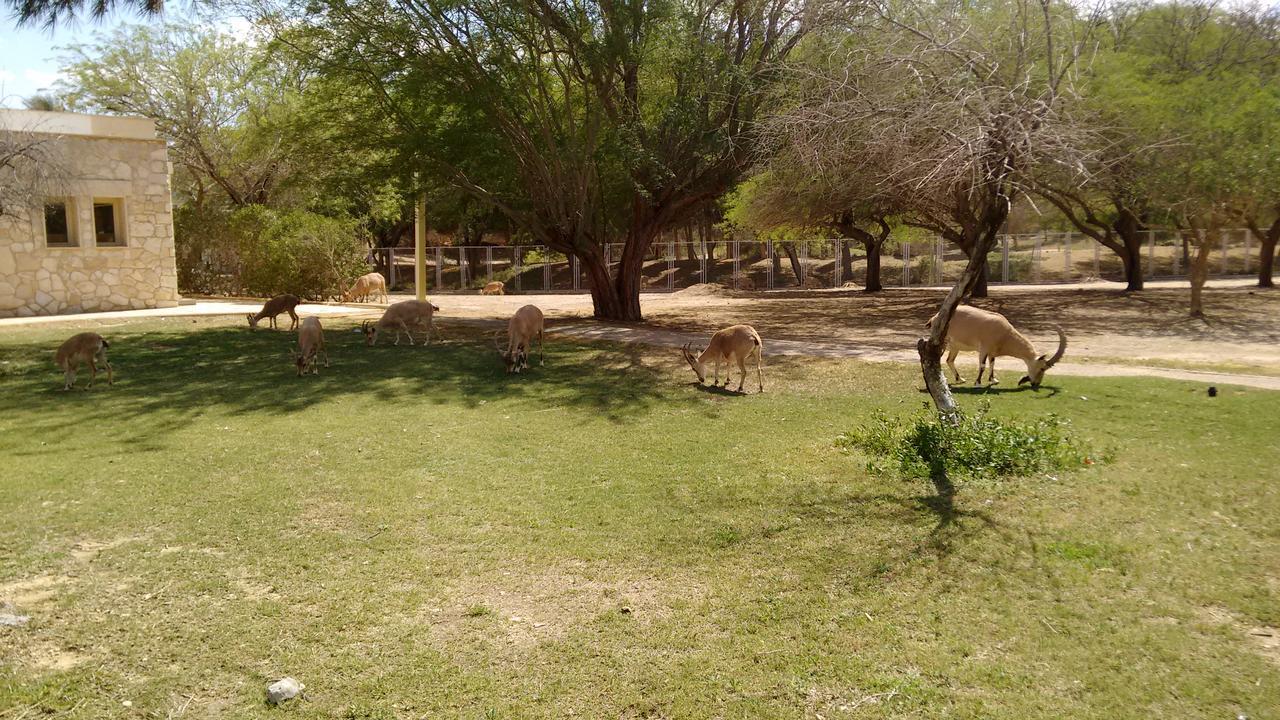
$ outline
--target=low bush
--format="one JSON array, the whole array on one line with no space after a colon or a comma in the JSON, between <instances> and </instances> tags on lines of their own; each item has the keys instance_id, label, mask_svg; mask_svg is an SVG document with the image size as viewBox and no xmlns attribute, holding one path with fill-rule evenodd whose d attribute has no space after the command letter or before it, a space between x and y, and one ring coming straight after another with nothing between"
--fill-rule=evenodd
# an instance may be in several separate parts
<instances>
[{"instance_id":1,"label":"low bush","mask_svg":"<svg viewBox=\"0 0 1280 720\"><path fill-rule=\"evenodd\" d=\"M877 413L870 422L840 436L836 444L842 448L860 450L873 457L868 467L878 469L878 459L888 459L901 474L912 477L932 478L942 472L951 479L987 479L1029 476L1094 464L1099 459L1082 448L1068 433L1069 423L1054 415L1028 422L1001 420L991 417L987 405L974 413L960 416L956 422L951 422L932 412L923 413L907 421Z\"/></svg>"},{"instance_id":2,"label":"low bush","mask_svg":"<svg viewBox=\"0 0 1280 720\"><path fill-rule=\"evenodd\" d=\"M337 296L353 278L369 271L361 229L355 220L328 217L300 210L282 212L260 206L248 206L232 211L213 209L199 211L184 209L175 213L175 239L180 288L186 292L217 294L250 294L264 296L291 293L303 298L316 300Z\"/></svg>"}]
</instances>

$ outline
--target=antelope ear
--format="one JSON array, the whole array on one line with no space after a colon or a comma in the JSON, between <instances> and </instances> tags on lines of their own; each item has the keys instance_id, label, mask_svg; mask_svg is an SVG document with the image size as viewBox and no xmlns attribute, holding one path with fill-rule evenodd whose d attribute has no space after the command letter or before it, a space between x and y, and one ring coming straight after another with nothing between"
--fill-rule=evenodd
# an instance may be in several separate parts
<instances>
[{"instance_id":1,"label":"antelope ear","mask_svg":"<svg viewBox=\"0 0 1280 720\"><path fill-rule=\"evenodd\" d=\"M1037 358L1040 362L1045 362L1047 359L1047 355L1042 355Z\"/></svg>"},{"instance_id":2,"label":"antelope ear","mask_svg":"<svg viewBox=\"0 0 1280 720\"><path fill-rule=\"evenodd\" d=\"M1018 381L1018 385L1021 386L1032 381L1029 376L1024 376Z\"/></svg>"}]
</instances>

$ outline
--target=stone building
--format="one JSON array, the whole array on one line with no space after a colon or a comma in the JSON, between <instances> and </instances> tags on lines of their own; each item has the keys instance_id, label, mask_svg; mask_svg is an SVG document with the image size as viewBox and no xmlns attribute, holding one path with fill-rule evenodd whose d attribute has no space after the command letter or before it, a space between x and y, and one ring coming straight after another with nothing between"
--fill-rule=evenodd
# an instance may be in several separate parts
<instances>
[{"instance_id":1,"label":"stone building","mask_svg":"<svg viewBox=\"0 0 1280 720\"><path fill-rule=\"evenodd\" d=\"M156 136L154 123L148 119L0 109L0 131L50 139L62 165L60 179L46 197L31 199L29 208L10 208L0 219L0 317L176 306L179 300L174 248L169 164L165 142Z\"/></svg>"}]
</instances>

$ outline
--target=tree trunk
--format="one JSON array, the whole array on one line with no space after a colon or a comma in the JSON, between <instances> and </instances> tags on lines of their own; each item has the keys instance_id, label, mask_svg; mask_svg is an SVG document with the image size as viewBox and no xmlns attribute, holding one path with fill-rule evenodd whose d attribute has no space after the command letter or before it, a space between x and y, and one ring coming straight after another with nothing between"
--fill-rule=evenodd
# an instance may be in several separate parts
<instances>
[{"instance_id":1,"label":"tree trunk","mask_svg":"<svg viewBox=\"0 0 1280 720\"><path fill-rule=\"evenodd\" d=\"M983 297L976 293L980 283L985 284L985 273L988 255L995 242L998 233L1008 216L1009 202L1006 193L997 185L979 219L982 230L974 239L965 269L940 306L935 321L931 323L929 336L919 340L917 346L926 387L939 413L946 420L954 421L958 416L959 410L942 370L941 359L949 326L956 308L967 297Z\"/></svg>"},{"instance_id":2,"label":"tree trunk","mask_svg":"<svg viewBox=\"0 0 1280 720\"><path fill-rule=\"evenodd\" d=\"M1115 234L1119 236L1123 252L1116 251L1122 262L1126 285L1126 291L1141 291L1144 287L1144 279L1142 263L1142 243L1141 234L1144 226L1136 214L1129 210L1121 208L1117 219L1111 224Z\"/></svg>"},{"instance_id":3,"label":"tree trunk","mask_svg":"<svg viewBox=\"0 0 1280 720\"><path fill-rule=\"evenodd\" d=\"M979 266L977 270L977 276L971 292L970 297L979 298L984 298L988 297L988 282L989 266L986 260L986 253L981 256Z\"/></svg>"},{"instance_id":4,"label":"tree trunk","mask_svg":"<svg viewBox=\"0 0 1280 720\"><path fill-rule=\"evenodd\" d=\"M788 242L781 244L789 260L794 275L799 286L803 287L804 281L804 270L793 243Z\"/></svg>"},{"instance_id":5,"label":"tree trunk","mask_svg":"<svg viewBox=\"0 0 1280 720\"><path fill-rule=\"evenodd\" d=\"M1207 280L1209 271L1209 260L1213 244L1211 238L1215 235L1200 235L1195 242L1197 250L1195 257L1191 264L1190 273L1191 292L1190 297L1190 316L1194 318L1203 318L1203 288ZM1184 233L1184 243L1188 242Z\"/></svg>"},{"instance_id":6,"label":"tree trunk","mask_svg":"<svg viewBox=\"0 0 1280 720\"><path fill-rule=\"evenodd\" d=\"M1274 288L1273 275L1277 244L1280 239L1280 217L1279 215L1264 234L1254 222L1249 223L1250 230L1260 242L1259 261L1258 288Z\"/></svg>"},{"instance_id":7,"label":"tree trunk","mask_svg":"<svg viewBox=\"0 0 1280 720\"><path fill-rule=\"evenodd\" d=\"M852 279L853 274L852 267L852 256L850 244L851 240L840 239L840 260L842 271L842 277Z\"/></svg>"},{"instance_id":8,"label":"tree trunk","mask_svg":"<svg viewBox=\"0 0 1280 720\"><path fill-rule=\"evenodd\" d=\"M863 243L866 251L866 274L864 286L864 292L879 292L883 290L881 275L881 248L879 243Z\"/></svg>"},{"instance_id":9,"label":"tree trunk","mask_svg":"<svg viewBox=\"0 0 1280 720\"><path fill-rule=\"evenodd\" d=\"M775 278L780 277L782 272L781 260L781 256L776 250L776 246L770 243L766 243L765 248L772 251L770 253L772 257L773 274Z\"/></svg>"}]
</instances>

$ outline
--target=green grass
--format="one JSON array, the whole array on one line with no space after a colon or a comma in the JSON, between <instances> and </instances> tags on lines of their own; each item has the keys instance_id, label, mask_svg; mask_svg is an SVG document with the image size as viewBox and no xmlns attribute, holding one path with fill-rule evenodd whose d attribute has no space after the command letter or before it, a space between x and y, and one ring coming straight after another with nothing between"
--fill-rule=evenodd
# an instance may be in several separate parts
<instances>
[{"instance_id":1,"label":"green grass","mask_svg":"<svg viewBox=\"0 0 1280 720\"><path fill-rule=\"evenodd\" d=\"M1251 630L1280 624L1280 466L1275 393L1230 389L1210 400L1199 385L1161 380L1050 378L1043 389L961 395L967 407L990 399L992 416L1026 420L1054 411L1090 446L1114 448L1114 462L1026 480L961 484L953 508L940 503L926 483L868 473L866 457L837 450L836 437L880 411L907 418L923 404L917 371L904 365L766 359L766 394L741 397L697 388L675 352L551 342L546 367L508 378L486 338L452 330L444 346L364 348L348 325L329 328L332 367L298 380L286 353L293 336L211 320L131 322L101 330L113 341L116 386L62 394L51 351L72 330L37 327L0 333L0 594L33 618L25 628L0 628L0 718L236 718L605 717L1215 718L1280 716L1280 661ZM263 705L264 685L287 674L306 684L307 701L277 710Z\"/></svg>"}]
</instances>

